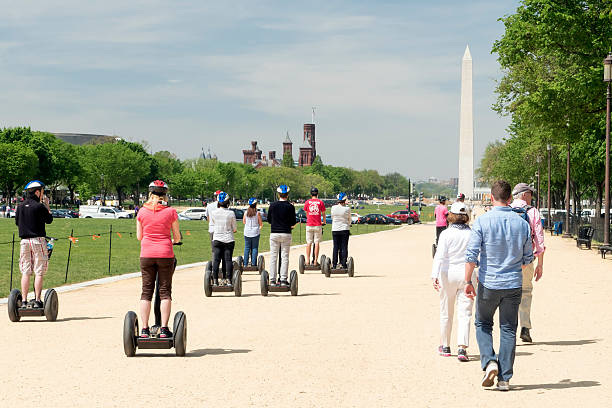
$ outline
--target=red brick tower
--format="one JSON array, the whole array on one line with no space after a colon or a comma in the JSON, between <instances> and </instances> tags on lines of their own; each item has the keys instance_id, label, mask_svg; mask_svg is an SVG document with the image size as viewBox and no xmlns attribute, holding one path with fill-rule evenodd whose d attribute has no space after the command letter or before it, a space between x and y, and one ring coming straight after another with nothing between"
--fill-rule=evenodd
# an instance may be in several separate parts
<instances>
[{"instance_id":1,"label":"red brick tower","mask_svg":"<svg viewBox=\"0 0 612 408\"><path fill-rule=\"evenodd\" d=\"M309 124L304 124L304 138L305 142L307 140L312 148L312 159L313 161L316 156L316 147L315 130L315 126L314 122Z\"/></svg>"}]
</instances>

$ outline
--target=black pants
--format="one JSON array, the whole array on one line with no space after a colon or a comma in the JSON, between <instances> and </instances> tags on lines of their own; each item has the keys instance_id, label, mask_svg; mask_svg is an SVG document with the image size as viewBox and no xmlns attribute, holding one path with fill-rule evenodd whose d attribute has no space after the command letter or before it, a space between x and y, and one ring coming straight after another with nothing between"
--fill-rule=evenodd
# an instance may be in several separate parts
<instances>
[{"instance_id":1,"label":"black pants","mask_svg":"<svg viewBox=\"0 0 612 408\"><path fill-rule=\"evenodd\" d=\"M439 237L442 231L443 231L448 227L446 226L437 226L436 229L436 246L438 243Z\"/></svg>"},{"instance_id":2,"label":"black pants","mask_svg":"<svg viewBox=\"0 0 612 408\"><path fill-rule=\"evenodd\" d=\"M213 232L209 232L211 246L211 250L213 258L214 261L214 243L213 238L214 234ZM226 271L226 265L224 261L222 264L222 269L224 275Z\"/></svg>"},{"instance_id":3,"label":"black pants","mask_svg":"<svg viewBox=\"0 0 612 408\"><path fill-rule=\"evenodd\" d=\"M215 240L212 245L213 253L213 279L216 281L219 275L219 267L221 262L223 262L222 275L223 279L232 279L233 273L233 266L232 259L235 243L234 241L227 243Z\"/></svg>"},{"instance_id":4,"label":"black pants","mask_svg":"<svg viewBox=\"0 0 612 408\"><path fill-rule=\"evenodd\" d=\"M349 237L349 230L345 230L341 231L333 231L332 234L333 241L332 264L333 267L337 266L338 262L338 258L343 268L347 268L348 247Z\"/></svg>"}]
</instances>

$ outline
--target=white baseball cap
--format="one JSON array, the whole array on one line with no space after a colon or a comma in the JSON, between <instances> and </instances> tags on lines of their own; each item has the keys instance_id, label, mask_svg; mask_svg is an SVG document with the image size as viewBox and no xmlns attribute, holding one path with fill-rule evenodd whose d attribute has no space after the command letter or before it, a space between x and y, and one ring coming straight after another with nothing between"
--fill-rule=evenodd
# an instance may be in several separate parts
<instances>
[{"instance_id":1,"label":"white baseball cap","mask_svg":"<svg viewBox=\"0 0 612 408\"><path fill-rule=\"evenodd\" d=\"M466 205L462 202L456 202L451 205L450 212L454 214L467 214L467 210Z\"/></svg>"}]
</instances>

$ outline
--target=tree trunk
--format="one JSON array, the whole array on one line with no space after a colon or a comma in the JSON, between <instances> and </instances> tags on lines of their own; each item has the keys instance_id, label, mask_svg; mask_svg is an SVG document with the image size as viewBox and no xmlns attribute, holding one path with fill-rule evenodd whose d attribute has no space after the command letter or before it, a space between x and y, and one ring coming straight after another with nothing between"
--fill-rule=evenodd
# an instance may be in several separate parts
<instances>
[{"instance_id":1,"label":"tree trunk","mask_svg":"<svg viewBox=\"0 0 612 408\"><path fill-rule=\"evenodd\" d=\"M118 199L118 206L121 207L122 205L122 187L116 187Z\"/></svg>"},{"instance_id":2,"label":"tree trunk","mask_svg":"<svg viewBox=\"0 0 612 408\"><path fill-rule=\"evenodd\" d=\"M603 196L603 183L597 183L596 186L597 197L596 198L596 202L595 217L599 217L601 213Z\"/></svg>"}]
</instances>

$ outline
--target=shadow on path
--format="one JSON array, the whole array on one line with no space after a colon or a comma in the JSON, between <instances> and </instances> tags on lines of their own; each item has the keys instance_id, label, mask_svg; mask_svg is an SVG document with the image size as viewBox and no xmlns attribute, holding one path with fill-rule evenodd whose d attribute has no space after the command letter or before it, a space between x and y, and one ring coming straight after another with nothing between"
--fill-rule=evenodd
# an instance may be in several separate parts
<instances>
[{"instance_id":1,"label":"shadow on path","mask_svg":"<svg viewBox=\"0 0 612 408\"><path fill-rule=\"evenodd\" d=\"M235 354L242 354L251 352L253 350L247 349L198 349L190 351L185 355L188 357L199 357L207 355L214 355Z\"/></svg>"},{"instance_id":2,"label":"shadow on path","mask_svg":"<svg viewBox=\"0 0 612 408\"><path fill-rule=\"evenodd\" d=\"M90 320L100 320L109 319L113 318L108 316L96 317L87 317L81 316L79 317L69 317L65 318L57 319L57 322L75 321Z\"/></svg>"},{"instance_id":3,"label":"shadow on path","mask_svg":"<svg viewBox=\"0 0 612 408\"><path fill-rule=\"evenodd\" d=\"M580 388L600 386L602 384L597 381L576 381L574 382L569 379L564 379L557 383L543 384L511 385L511 390L521 391L526 390L538 390L543 389L552 390L559 389L576 388Z\"/></svg>"},{"instance_id":4,"label":"shadow on path","mask_svg":"<svg viewBox=\"0 0 612 408\"><path fill-rule=\"evenodd\" d=\"M539 342L525 343L521 344L516 346L526 346L539 345L562 346L573 346L580 345L593 344L602 340L600 339L588 339L584 340L569 340L565 341L561 340L562 341Z\"/></svg>"},{"instance_id":5,"label":"shadow on path","mask_svg":"<svg viewBox=\"0 0 612 408\"><path fill-rule=\"evenodd\" d=\"M304 293L302 294L298 293L298 297L309 296L332 296L339 295L339 293Z\"/></svg>"}]
</instances>

